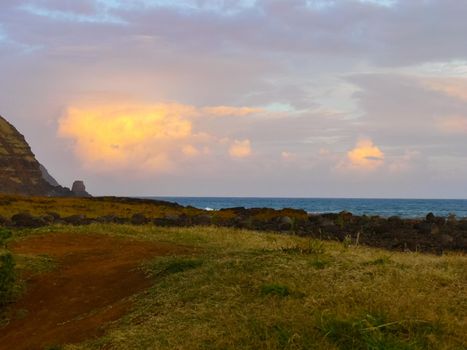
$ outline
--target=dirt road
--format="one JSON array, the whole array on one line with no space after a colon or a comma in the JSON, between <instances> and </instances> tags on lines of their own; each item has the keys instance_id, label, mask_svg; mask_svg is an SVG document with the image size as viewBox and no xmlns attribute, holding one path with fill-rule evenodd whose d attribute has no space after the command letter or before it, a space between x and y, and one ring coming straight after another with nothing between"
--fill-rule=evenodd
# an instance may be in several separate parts
<instances>
[{"instance_id":1,"label":"dirt road","mask_svg":"<svg viewBox=\"0 0 467 350\"><path fill-rule=\"evenodd\" d=\"M19 349L43 349L50 346L83 341L103 334L108 324L123 316L131 306L129 297L148 288L151 282L138 267L145 260L157 256L189 253L189 248L163 243L145 242L96 234L92 235L57 233L42 236L32 237L11 246L12 252L24 254L45 254L53 258L59 265L52 271L31 277L27 283L27 291L11 308L12 321L5 327L0 329L0 349L10 350Z\"/></svg>"}]
</instances>

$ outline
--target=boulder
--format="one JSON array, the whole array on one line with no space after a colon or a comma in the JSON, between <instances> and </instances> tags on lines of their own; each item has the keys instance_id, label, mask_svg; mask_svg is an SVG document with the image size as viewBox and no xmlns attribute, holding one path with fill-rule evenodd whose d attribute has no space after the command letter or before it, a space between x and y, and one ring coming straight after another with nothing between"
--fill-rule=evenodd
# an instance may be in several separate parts
<instances>
[{"instance_id":1,"label":"boulder","mask_svg":"<svg viewBox=\"0 0 467 350\"><path fill-rule=\"evenodd\" d=\"M436 235L440 233L440 229L438 225L434 223L426 222L421 222L415 225L415 229L421 234L426 235Z\"/></svg>"},{"instance_id":2,"label":"boulder","mask_svg":"<svg viewBox=\"0 0 467 350\"><path fill-rule=\"evenodd\" d=\"M446 234L442 234L440 237L440 240L443 246L447 246L451 245L454 241L454 238L450 235Z\"/></svg>"},{"instance_id":3,"label":"boulder","mask_svg":"<svg viewBox=\"0 0 467 350\"><path fill-rule=\"evenodd\" d=\"M86 215L80 214L78 215L73 215L63 218L64 222L75 226L86 225L90 224L92 220L86 217Z\"/></svg>"},{"instance_id":4,"label":"boulder","mask_svg":"<svg viewBox=\"0 0 467 350\"><path fill-rule=\"evenodd\" d=\"M8 219L0 215L0 226L6 226L11 222Z\"/></svg>"},{"instance_id":5,"label":"boulder","mask_svg":"<svg viewBox=\"0 0 467 350\"><path fill-rule=\"evenodd\" d=\"M130 220L131 224L136 225L143 225L149 223L150 220L142 213L136 213L134 214L133 214Z\"/></svg>"},{"instance_id":6,"label":"boulder","mask_svg":"<svg viewBox=\"0 0 467 350\"><path fill-rule=\"evenodd\" d=\"M96 221L100 223L120 223L120 222L119 218L115 215L110 214L108 215L101 216L96 218Z\"/></svg>"},{"instance_id":7,"label":"boulder","mask_svg":"<svg viewBox=\"0 0 467 350\"><path fill-rule=\"evenodd\" d=\"M429 223L431 223L435 221L435 216L434 214L430 212L430 213L427 214L425 218L425 221Z\"/></svg>"},{"instance_id":8,"label":"boulder","mask_svg":"<svg viewBox=\"0 0 467 350\"><path fill-rule=\"evenodd\" d=\"M292 229L293 227L294 222L293 221L289 216L282 216L284 217L279 217L278 222L279 226L279 230L284 231L288 231Z\"/></svg>"},{"instance_id":9,"label":"boulder","mask_svg":"<svg viewBox=\"0 0 467 350\"><path fill-rule=\"evenodd\" d=\"M28 212L24 212L16 214L15 214L11 217L11 221L13 225L17 227L30 228L35 228L40 227L48 225L47 224L45 220L39 217L36 217L32 215Z\"/></svg>"},{"instance_id":10,"label":"boulder","mask_svg":"<svg viewBox=\"0 0 467 350\"><path fill-rule=\"evenodd\" d=\"M205 214L201 214L192 217L192 223L195 225L205 225L205 226L213 224L212 223L212 219L211 215Z\"/></svg>"},{"instance_id":11,"label":"boulder","mask_svg":"<svg viewBox=\"0 0 467 350\"><path fill-rule=\"evenodd\" d=\"M164 217L160 218L154 218L153 223L157 226L176 226L174 227L188 226L192 223L189 217L184 214L179 215L177 214L166 214Z\"/></svg>"}]
</instances>

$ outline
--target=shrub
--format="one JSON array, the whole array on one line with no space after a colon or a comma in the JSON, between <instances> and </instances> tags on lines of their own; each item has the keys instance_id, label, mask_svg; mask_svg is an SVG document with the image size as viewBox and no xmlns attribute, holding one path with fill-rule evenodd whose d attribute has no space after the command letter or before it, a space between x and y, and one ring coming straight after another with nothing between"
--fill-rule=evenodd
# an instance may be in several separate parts
<instances>
[{"instance_id":1,"label":"shrub","mask_svg":"<svg viewBox=\"0 0 467 350\"><path fill-rule=\"evenodd\" d=\"M274 284L266 284L261 287L261 294L265 296L268 295L274 295L282 297L285 297L291 294L288 287L284 285Z\"/></svg>"},{"instance_id":2,"label":"shrub","mask_svg":"<svg viewBox=\"0 0 467 350\"><path fill-rule=\"evenodd\" d=\"M4 228L0 228L0 246L6 248L6 242L11 236L12 235L10 230Z\"/></svg>"},{"instance_id":3,"label":"shrub","mask_svg":"<svg viewBox=\"0 0 467 350\"><path fill-rule=\"evenodd\" d=\"M11 301L13 294L16 278L15 267L15 263L12 254L8 253L0 255L0 307L6 304Z\"/></svg>"},{"instance_id":4,"label":"shrub","mask_svg":"<svg viewBox=\"0 0 467 350\"><path fill-rule=\"evenodd\" d=\"M154 276L166 276L184 272L190 270L195 269L199 267L203 264L203 261L198 259L173 258L169 258L168 260L159 261L153 264L149 269L149 273Z\"/></svg>"},{"instance_id":5,"label":"shrub","mask_svg":"<svg viewBox=\"0 0 467 350\"><path fill-rule=\"evenodd\" d=\"M323 269L327 267L330 263L329 261L318 258L315 260L311 261L310 265L314 268L317 269Z\"/></svg>"},{"instance_id":6,"label":"shrub","mask_svg":"<svg viewBox=\"0 0 467 350\"><path fill-rule=\"evenodd\" d=\"M352 238L350 234L348 234L344 237L344 241L343 239L342 243L345 249L349 248L352 244Z\"/></svg>"}]
</instances>

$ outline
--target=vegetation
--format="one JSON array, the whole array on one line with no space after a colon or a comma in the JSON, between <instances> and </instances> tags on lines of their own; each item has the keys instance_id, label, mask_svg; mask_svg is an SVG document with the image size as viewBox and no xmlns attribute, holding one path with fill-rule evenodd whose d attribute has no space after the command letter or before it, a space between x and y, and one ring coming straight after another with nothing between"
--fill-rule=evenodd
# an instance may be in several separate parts
<instances>
[{"instance_id":1,"label":"vegetation","mask_svg":"<svg viewBox=\"0 0 467 350\"><path fill-rule=\"evenodd\" d=\"M156 242L170 242L196 248L190 256L159 257L141 266L154 282L149 291L134 297L134 306L132 312L113 325L102 338L77 345L66 345L64 349L265 349L464 349L467 345L466 326L467 304L467 258L461 253L438 256L415 253L399 253L334 242L328 242L285 235L270 234L227 228L202 227L194 228L164 228L153 226L109 225L94 224L84 227L57 226L16 232L13 239L22 239L30 235L69 231L78 235L91 232Z\"/></svg>"},{"instance_id":2,"label":"vegetation","mask_svg":"<svg viewBox=\"0 0 467 350\"><path fill-rule=\"evenodd\" d=\"M15 267L15 263L13 257L10 253L4 253L0 255L0 308L4 306L12 300L15 284L16 278Z\"/></svg>"},{"instance_id":3,"label":"vegetation","mask_svg":"<svg viewBox=\"0 0 467 350\"><path fill-rule=\"evenodd\" d=\"M62 217L74 215L85 215L92 218L101 216L112 215L125 218L129 218L136 213L141 213L149 217L163 217L167 215L183 213L192 214L199 213L203 211L193 208L185 208L174 205L172 206L162 202L142 201L135 201L120 199L112 197L90 198L58 197L30 197L10 195L0 195L0 216L9 218L15 214L23 212L28 212L35 216L44 216L52 214L57 214Z\"/></svg>"},{"instance_id":4,"label":"vegetation","mask_svg":"<svg viewBox=\"0 0 467 350\"><path fill-rule=\"evenodd\" d=\"M363 245L401 251L429 252L439 254L448 251L467 252L467 218L439 217L430 214L423 218L402 219L397 217L386 218L377 216L356 215L346 212L336 213L308 214L305 210L289 209L276 210L268 208L234 208L211 211L203 210L188 206L184 207L174 203L131 198L109 197L86 198L28 197L0 195L0 226L30 228L61 224L76 225L86 225L94 223L143 225L147 224L168 227L203 226L211 225L272 232L282 232L315 238L340 241L344 246Z\"/></svg>"},{"instance_id":5,"label":"vegetation","mask_svg":"<svg viewBox=\"0 0 467 350\"><path fill-rule=\"evenodd\" d=\"M11 232L6 229L0 228L0 310L9 302L11 301L14 293L16 280L15 262L11 253L6 250L7 246L7 241L11 236Z\"/></svg>"}]
</instances>

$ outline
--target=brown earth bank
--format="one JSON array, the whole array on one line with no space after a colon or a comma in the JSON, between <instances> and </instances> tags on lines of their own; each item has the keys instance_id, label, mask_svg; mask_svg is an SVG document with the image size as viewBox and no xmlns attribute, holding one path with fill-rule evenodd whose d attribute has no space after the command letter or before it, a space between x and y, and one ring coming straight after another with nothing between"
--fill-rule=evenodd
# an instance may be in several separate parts
<instances>
[{"instance_id":1,"label":"brown earth bank","mask_svg":"<svg viewBox=\"0 0 467 350\"><path fill-rule=\"evenodd\" d=\"M52 271L27 277L26 292L8 311L10 322L0 330L0 349L42 349L56 345L80 342L102 335L110 324L124 315L131 306L131 296L143 291L151 285L151 281L139 268L142 262L155 256L159 256L190 253L191 248L165 243L145 242L96 234L85 234L57 233L32 237L12 244L10 248L15 254L48 255L58 264Z\"/></svg>"}]
</instances>

